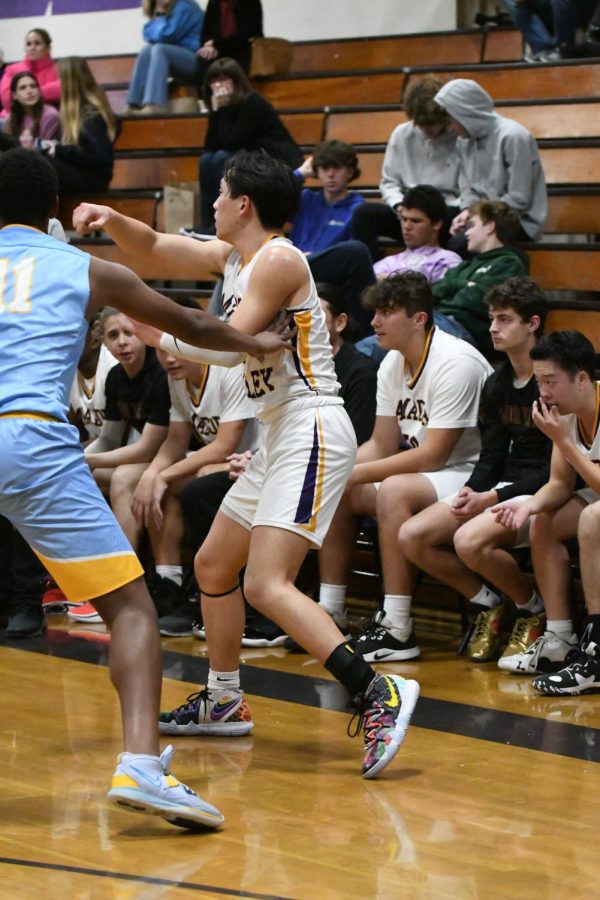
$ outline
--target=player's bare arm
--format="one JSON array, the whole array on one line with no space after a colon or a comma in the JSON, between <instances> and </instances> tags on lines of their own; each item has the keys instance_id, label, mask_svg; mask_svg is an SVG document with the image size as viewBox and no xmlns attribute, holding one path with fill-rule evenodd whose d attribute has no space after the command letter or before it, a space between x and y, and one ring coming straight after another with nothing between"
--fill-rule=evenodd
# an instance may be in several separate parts
<instances>
[{"instance_id":1,"label":"player's bare arm","mask_svg":"<svg viewBox=\"0 0 600 900\"><path fill-rule=\"evenodd\" d=\"M464 429L432 429L427 430L425 440L421 446L397 452L382 459L356 464L351 477L352 483L375 483L398 474L436 471L444 466L463 433Z\"/></svg>"},{"instance_id":2,"label":"player's bare arm","mask_svg":"<svg viewBox=\"0 0 600 900\"><path fill-rule=\"evenodd\" d=\"M259 357L265 354L286 349L287 345L281 337L275 334L262 334L255 337L243 334L203 311L183 308L150 288L130 270L123 266L92 258L90 268L90 298L86 317L91 318L98 309L105 305L117 305L120 310L136 319L149 324L192 344L220 351L233 351Z\"/></svg>"},{"instance_id":3,"label":"player's bare arm","mask_svg":"<svg viewBox=\"0 0 600 900\"><path fill-rule=\"evenodd\" d=\"M310 289L310 278L306 266L293 250L281 245L266 249L259 258L249 280L246 292L229 321L231 326L247 334L257 334L265 330L285 307L299 306L307 299Z\"/></svg>"},{"instance_id":4,"label":"player's bare arm","mask_svg":"<svg viewBox=\"0 0 600 900\"><path fill-rule=\"evenodd\" d=\"M547 484L538 490L534 496L525 501L509 500L492 507L492 511L496 516L496 521L508 528L517 529L523 526L529 517L538 513L549 511L560 508L569 500L575 490L576 478L575 471L564 457L558 447L554 445L552 453L550 478Z\"/></svg>"},{"instance_id":5,"label":"player's bare arm","mask_svg":"<svg viewBox=\"0 0 600 900\"><path fill-rule=\"evenodd\" d=\"M125 253L136 259L144 259L159 264L164 271L164 278L187 278L197 280L209 278L222 274L227 259L232 249L230 244L219 240L203 243L184 237L157 232L138 220L122 215L110 207L82 202L73 212L73 225L79 235L101 230L105 231Z\"/></svg>"}]
</instances>

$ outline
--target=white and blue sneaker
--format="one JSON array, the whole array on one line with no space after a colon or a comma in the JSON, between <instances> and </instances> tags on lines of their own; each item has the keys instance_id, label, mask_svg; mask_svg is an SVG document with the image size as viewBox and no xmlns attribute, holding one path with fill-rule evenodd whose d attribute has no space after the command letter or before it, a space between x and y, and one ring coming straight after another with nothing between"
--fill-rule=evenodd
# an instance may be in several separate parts
<instances>
[{"instance_id":1,"label":"white and blue sneaker","mask_svg":"<svg viewBox=\"0 0 600 900\"><path fill-rule=\"evenodd\" d=\"M156 761L156 766L148 766L149 771L139 765L137 755L125 752L119 756L117 767L112 779L112 785L107 795L108 799L115 804L133 811L144 812L164 818L172 824L186 829L199 830L206 828L216 828L223 824L224 817L219 810L204 801L192 790L184 784L179 782L169 771L173 752L172 746L168 746Z\"/></svg>"}]
</instances>

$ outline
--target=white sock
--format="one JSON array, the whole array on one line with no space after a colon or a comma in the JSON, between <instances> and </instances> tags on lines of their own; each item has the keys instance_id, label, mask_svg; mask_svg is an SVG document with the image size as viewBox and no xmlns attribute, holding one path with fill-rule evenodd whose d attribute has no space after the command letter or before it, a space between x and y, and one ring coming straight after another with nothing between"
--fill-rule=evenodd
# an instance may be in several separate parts
<instances>
[{"instance_id":1,"label":"white sock","mask_svg":"<svg viewBox=\"0 0 600 900\"><path fill-rule=\"evenodd\" d=\"M182 566L168 565L156 565L156 574L161 577L166 578L176 583L178 586L182 586L183 576L183 571Z\"/></svg>"},{"instance_id":2,"label":"white sock","mask_svg":"<svg viewBox=\"0 0 600 900\"><path fill-rule=\"evenodd\" d=\"M334 585L321 583L319 591L319 604L332 616L343 615L345 608L346 585Z\"/></svg>"},{"instance_id":3,"label":"white sock","mask_svg":"<svg viewBox=\"0 0 600 900\"><path fill-rule=\"evenodd\" d=\"M231 692L240 693L240 674L239 669L229 672L219 672L209 668L207 687L210 693L219 692Z\"/></svg>"},{"instance_id":4,"label":"white sock","mask_svg":"<svg viewBox=\"0 0 600 900\"><path fill-rule=\"evenodd\" d=\"M544 611L543 601L537 593L534 590L529 600L524 604L515 604L517 615L521 611L525 611L529 612L533 615L537 615Z\"/></svg>"},{"instance_id":5,"label":"white sock","mask_svg":"<svg viewBox=\"0 0 600 900\"><path fill-rule=\"evenodd\" d=\"M501 597L485 585L483 585L479 592L473 597L468 602L484 606L490 609L494 608L502 603Z\"/></svg>"},{"instance_id":6,"label":"white sock","mask_svg":"<svg viewBox=\"0 0 600 900\"><path fill-rule=\"evenodd\" d=\"M383 608L386 617L394 628L403 629L407 627L409 623L412 598L410 595L395 595L385 594Z\"/></svg>"},{"instance_id":7,"label":"white sock","mask_svg":"<svg viewBox=\"0 0 600 900\"><path fill-rule=\"evenodd\" d=\"M548 619L546 625L546 630L551 632L561 637L566 638L571 637L574 633L573 624L571 619L563 620L552 620Z\"/></svg>"}]
</instances>

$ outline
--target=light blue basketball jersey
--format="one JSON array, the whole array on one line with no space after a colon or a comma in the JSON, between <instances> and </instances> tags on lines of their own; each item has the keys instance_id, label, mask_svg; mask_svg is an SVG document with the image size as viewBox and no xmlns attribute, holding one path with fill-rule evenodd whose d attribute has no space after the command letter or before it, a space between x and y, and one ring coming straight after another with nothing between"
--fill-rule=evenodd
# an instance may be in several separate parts
<instances>
[{"instance_id":1,"label":"light blue basketball jersey","mask_svg":"<svg viewBox=\"0 0 600 900\"><path fill-rule=\"evenodd\" d=\"M10 226L0 229L0 414L28 412L51 416L66 422L70 389L87 331L87 323L84 318L89 298L89 255L27 226Z\"/></svg>"}]
</instances>

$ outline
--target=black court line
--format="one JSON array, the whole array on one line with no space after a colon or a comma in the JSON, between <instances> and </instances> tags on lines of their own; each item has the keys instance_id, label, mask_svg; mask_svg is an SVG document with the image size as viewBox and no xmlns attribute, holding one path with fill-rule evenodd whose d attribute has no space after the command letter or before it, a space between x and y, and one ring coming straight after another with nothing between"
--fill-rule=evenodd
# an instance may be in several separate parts
<instances>
[{"instance_id":1,"label":"black court line","mask_svg":"<svg viewBox=\"0 0 600 900\"><path fill-rule=\"evenodd\" d=\"M40 862L24 859L17 859L0 857L0 865L11 865L19 867L40 869L65 873L80 874L89 876L155 885L172 887L219 896L249 898L253 900L293 900L293 898L234 889L219 888L219 887L191 882L185 882L149 876L142 876L99 869Z\"/></svg>"},{"instance_id":2,"label":"black court line","mask_svg":"<svg viewBox=\"0 0 600 900\"><path fill-rule=\"evenodd\" d=\"M593 762L600 762L600 729L555 721L452 701L421 697L412 719L413 725L440 732ZM311 676L272 670L255 666L241 665L242 682L247 693L266 698L347 713L345 690L336 682ZM108 665L108 644L57 629L49 629L44 636L19 642L9 641L0 635L0 645L31 652L99 665ZM163 655L163 676L174 680L204 684L208 673L208 660L192 657L187 654L167 651ZM540 698L540 703L549 704L551 698Z\"/></svg>"}]
</instances>

